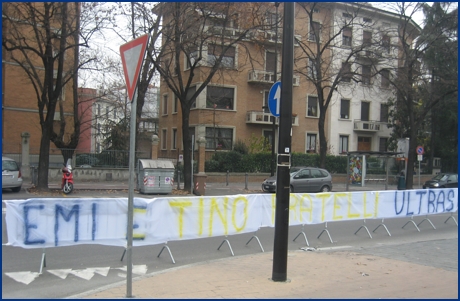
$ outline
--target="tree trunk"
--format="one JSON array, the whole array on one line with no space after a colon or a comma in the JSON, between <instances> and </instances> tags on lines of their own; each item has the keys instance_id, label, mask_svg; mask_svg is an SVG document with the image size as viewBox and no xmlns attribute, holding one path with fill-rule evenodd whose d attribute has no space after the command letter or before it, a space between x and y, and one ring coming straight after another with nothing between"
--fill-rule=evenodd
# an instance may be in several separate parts
<instances>
[{"instance_id":1,"label":"tree trunk","mask_svg":"<svg viewBox=\"0 0 460 301\"><path fill-rule=\"evenodd\" d=\"M48 184L49 162L50 139L51 136L48 128L44 127L42 130L42 135L40 143L39 163L38 166L38 180L37 187L41 190L48 190Z\"/></svg>"},{"instance_id":2,"label":"tree trunk","mask_svg":"<svg viewBox=\"0 0 460 301\"><path fill-rule=\"evenodd\" d=\"M319 140L320 144L320 160L319 167L325 169L326 167L327 142L325 132L325 111L324 113L322 109L320 112L320 117L318 121Z\"/></svg>"},{"instance_id":3,"label":"tree trunk","mask_svg":"<svg viewBox=\"0 0 460 301\"><path fill-rule=\"evenodd\" d=\"M189 127L189 119L190 111L182 107L182 127L184 151L184 190L191 190L191 183L193 171L191 168L191 163L193 159L192 146L192 142L190 138Z\"/></svg>"}]
</instances>

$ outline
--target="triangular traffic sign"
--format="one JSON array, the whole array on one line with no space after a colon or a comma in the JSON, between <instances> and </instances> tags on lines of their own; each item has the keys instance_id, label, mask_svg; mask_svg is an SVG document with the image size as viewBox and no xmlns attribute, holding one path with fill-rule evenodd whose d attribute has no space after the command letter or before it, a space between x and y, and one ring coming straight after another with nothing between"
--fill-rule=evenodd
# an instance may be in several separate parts
<instances>
[{"instance_id":1,"label":"triangular traffic sign","mask_svg":"<svg viewBox=\"0 0 460 301\"><path fill-rule=\"evenodd\" d=\"M148 41L150 35L147 34L140 37L125 44L120 46L120 52L126 84L129 99L133 102L134 92L136 87L146 48Z\"/></svg>"}]
</instances>

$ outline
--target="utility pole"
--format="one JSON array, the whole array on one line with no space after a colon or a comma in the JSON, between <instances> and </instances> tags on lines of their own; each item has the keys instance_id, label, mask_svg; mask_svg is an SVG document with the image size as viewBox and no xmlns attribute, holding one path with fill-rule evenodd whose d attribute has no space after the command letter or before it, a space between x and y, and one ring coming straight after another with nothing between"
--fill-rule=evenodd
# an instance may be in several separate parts
<instances>
[{"instance_id":1,"label":"utility pole","mask_svg":"<svg viewBox=\"0 0 460 301\"><path fill-rule=\"evenodd\" d=\"M277 75L278 53L278 21L278 9L280 2L275 2L276 13L275 14L276 21L275 22L275 56L274 77L274 83L278 82L277 81ZM272 141L271 148L272 146L271 169L271 177L272 175L273 177L276 166L275 168L275 140L276 122L276 118L277 117L273 116L272 125Z\"/></svg>"},{"instance_id":2,"label":"utility pole","mask_svg":"<svg viewBox=\"0 0 460 301\"><path fill-rule=\"evenodd\" d=\"M287 266L288 244L289 220L290 182L291 146L292 114L292 94L293 72L294 46L294 14L295 2L284 2L283 42L282 55L283 60L281 76L281 98L279 103L280 107L277 167L276 203L275 216L275 230L273 254L273 261L272 280L280 282L287 280Z\"/></svg>"}]
</instances>

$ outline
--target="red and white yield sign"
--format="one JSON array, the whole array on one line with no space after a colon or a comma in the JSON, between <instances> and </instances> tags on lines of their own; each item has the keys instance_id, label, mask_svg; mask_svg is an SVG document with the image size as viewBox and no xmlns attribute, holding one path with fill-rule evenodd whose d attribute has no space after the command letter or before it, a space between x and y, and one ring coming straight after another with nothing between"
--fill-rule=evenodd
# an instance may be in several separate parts
<instances>
[{"instance_id":1,"label":"red and white yield sign","mask_svg":"<svg viewBox=\"0 0 460 301\"><path fill-rule=\"evenodd\" d=\"M147 34L140 37L125 44L120 46L120 51L126 84L129 100L133 101L134 94L137 84L137 83L145 53L146 48L148 41L150 35Z\"/></svg>"}]
</instances>

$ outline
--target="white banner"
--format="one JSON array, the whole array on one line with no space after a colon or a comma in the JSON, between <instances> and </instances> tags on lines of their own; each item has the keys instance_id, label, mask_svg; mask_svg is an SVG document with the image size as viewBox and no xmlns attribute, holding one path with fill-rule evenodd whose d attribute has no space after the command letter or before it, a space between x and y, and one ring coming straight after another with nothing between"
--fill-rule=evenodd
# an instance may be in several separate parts
<instances>
[{"instance_id":1,"label":"white banner","mask_svg":"<svg viewBox=\"0 0 460 301\"><path fill-rule=\"evenodd\" d=\"M238 234L257 231L261 227L274 227L276 194L250 194L244 195L189 197L184 196L149 199L134 198L134 214L133 246L160 244L169 241ZM128 198L37 198L25 200L6 200L6 217L8 244L25 248L38 248L85 244L98 244L120 246L126 246ZM362 219L405 217L458 211L458 188L451 189L388 191L338 192L310 194L295 193L290 195L290 225L313 224L327 222Z\"/></svg>"}]
</instances>

